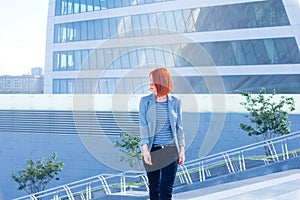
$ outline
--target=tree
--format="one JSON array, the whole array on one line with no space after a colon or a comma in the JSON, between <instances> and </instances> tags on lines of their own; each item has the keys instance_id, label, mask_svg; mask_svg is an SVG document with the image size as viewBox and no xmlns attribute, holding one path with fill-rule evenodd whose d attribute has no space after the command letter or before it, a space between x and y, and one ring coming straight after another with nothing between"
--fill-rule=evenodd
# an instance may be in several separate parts
<instances>
[{"instance_id":1,"label":"tree","mask_svg":"<svg viewBox=\"0 0 300 200\"><path fill-rule=\"evenodd\" d=\"M36 193L44 190L46 185L61 171L62 171L62 166L65 164L62 162L55 162L56 158L56 153L53 153L53 154L46 163L46 158L42 158L36 162L31 159L26 161L27 165L27 167L26 167L20 171L18 171L18 177L13 171L11 174L12 178L19 184L18 190L23 190L30 194ZM59 180L58 176L55 180Z\"/></svg>"},{"instance_id":2,"label":"tree","mask_svg":"<svg viewBox=\"0 0 300 200\"><path fill-rule=\"evenodd\" d=\"M266 89L262 88L258 96L252 96L252 94L248 92L241 93L242 96L246 97L246 102L239 103L244 106L249 113L245 115L246 118L250 118L250 125L248 124L240 123L240 128L248 133L249 136L255 136L262 135L264 140L270 139L279 135L284 135L290 133L290 122L288 119L288 113L295 110L294 98L281 96L278 102L277 102L272 98L276 96L276 91L277 90L273 89L272 95L266 95Z\"/></svg>"},{"instance_id":3,"label":"tree","mask_svg":"<svg viewBox=\"0 0 300 200\"><path fill-rule=\"evenodd\" d=\"M141 168L140 162L142 158L141 154L140 145L140 136L135 136L129 133L127 133L121 132L120 135L121 140L117 140L114 144L114 145L117 149L123 153L125 153L126 157L125 156L121 156L120 161L124 162L128 162L130 167L136 169L140 170Z\"/></svg>"}]
</instances>

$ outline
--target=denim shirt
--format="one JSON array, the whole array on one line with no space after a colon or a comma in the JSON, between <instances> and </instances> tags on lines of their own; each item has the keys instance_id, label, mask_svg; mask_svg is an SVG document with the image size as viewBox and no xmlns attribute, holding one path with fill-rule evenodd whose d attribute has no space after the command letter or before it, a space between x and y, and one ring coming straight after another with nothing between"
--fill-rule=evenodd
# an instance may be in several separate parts
<instances>
[{"instance_id":1,"label":"denim shirt","mask_svg":"<svg viewBox=\"0 0 300 200\"><path fill-rule=\"evenodd\" d=\"M139 110L139 121L141 141L141 146L144 144L148 144L148 151L150 152L154 140L156 124L156 102L155 95L153 92L152 94L142 97L140 101ZM182 119L182 115L181 100L174 96L169 94L168 97L168 103L169 115L172 132L178 151L180 150L179 146L185 146L185 139L184 135ZM142 152L143 154L143 149Z\"/></svg>"}]
</instances>

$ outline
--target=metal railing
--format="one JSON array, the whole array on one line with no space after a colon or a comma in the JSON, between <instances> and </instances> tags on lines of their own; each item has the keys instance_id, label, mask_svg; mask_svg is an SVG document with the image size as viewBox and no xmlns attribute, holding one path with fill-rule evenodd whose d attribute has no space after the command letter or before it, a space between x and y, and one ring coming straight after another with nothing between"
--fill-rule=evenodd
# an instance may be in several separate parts
<instances>
[{"instance_id":1,"label":"metal railing","mask_svg":"<svg viewBox=\"0 0 300 200\"><path fill-rule=\"evenodd\" d=\"M259 166L281 161L285 160L298 156L298 150L300 154L300 131L256 143L211 155L207 156L203 158L196 159L185 163L185 169L179 168L179 173L183 175L187 176L185 183L190 184L196 181L202 182L209 178L218 176L222 175L231 174L242 171Z\"/></svg>"},{"instance_id":2,"label":"metal railing","mask_svg":"<svg viewBox=\"0 0 300 200\"><path fill-rule=\"evenodd\" d=\"M286 135L267 140L233 149L190 161L181 166L179 166L177 174L177 183L175 186L186 184L192 184L196 182L203 182L210 178L228 174L231 174L263 165L265 165L298 156L298 150L300 150L300 131ZM61 186L53 188L37 193L14 199L17 200L22 200L27 199L34 200L43 198L43 200L50 199L59 200L64 199L73 200L77 199L88 200L99 198L104 195L112 195L117 193L119 194L126 195L130 194L130 191L135 190L146 193L148 191L147 178L144 171L125 171L125 172L114 174L103 174L78 181Z\"/></svg>"}]
</instances>

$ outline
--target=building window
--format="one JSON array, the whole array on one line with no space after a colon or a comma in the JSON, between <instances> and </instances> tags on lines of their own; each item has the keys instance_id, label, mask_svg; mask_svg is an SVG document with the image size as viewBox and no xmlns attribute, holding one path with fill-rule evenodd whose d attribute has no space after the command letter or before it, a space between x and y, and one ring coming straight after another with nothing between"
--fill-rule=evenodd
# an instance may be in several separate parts
<instances>
[{"instance_id":1,"label":"building window","mask_svg":"<svg viewBox=\"0 0 300 200\"><path fill-rule=\"evenodd\" d=\"M92 50L60 51L53 53L53 71L75 70L106 69L115 68L113 69L132 68L140 66L144 66L149 64L164 65L179 67L189 67L192 65L181 55L193 54L188 57L196 56L198 52L193 52L192 46L195 44L176 44L172 45L163 45L143 47L117 48L107 48ZM272 39L267 39L245 40L199 43L205 50L217 66L246 65L275 64L293 64L300 63L300 55L295 38L276 38Z\"/></svg>"},{"instance_id":2,"label":"building window","mask_svg":"<svg viewBox=\"0 0 300 200\"><path fill-rule=\"evenodd\" d=\"M162 12L112 18L75 22L57 25L55 25L54 38L55 43L92 40L106 39L114 37L125 37L153 35L161 34L184 33L207 31L230 30L234 29L253 28L262 27L281 26L290 25L284 7L280 0L270 0L268 1L264 1L229 5L210 7L188 9L182 10ZM86 10L86 1L81 0L81 10ZM109 1L109 6L113 6L113 1ZM119 33L124 31L126 35ZM101 1L101 6L105 1ZM151 32L147 29L151 27Z\"/></svg>"},{"instance_id":3,"label":"building window","mask_svg":"<svg viewBox=\"0 0 300 200\"><path fill-rule=\"evenodd\" d=\"M55 3L55 14L56 16L63 15L67 15L77 13L89 12L101 10L111 9L115 8L132 6L153 3L157 3L162 1L160 0L154 0L156 1L150 0L139 0L137 4L137 0L56 0ZM166 1L175 1L173 0L163 0Z\"/></svg>"}]
</instances>

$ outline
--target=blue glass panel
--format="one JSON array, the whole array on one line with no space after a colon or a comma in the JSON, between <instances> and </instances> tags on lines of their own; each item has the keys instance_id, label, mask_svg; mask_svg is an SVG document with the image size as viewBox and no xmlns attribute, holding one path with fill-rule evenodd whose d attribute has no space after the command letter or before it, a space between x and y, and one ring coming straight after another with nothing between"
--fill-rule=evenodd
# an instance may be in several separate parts
<instances>
[{"instance_id":1,"label":"blue glass panel","mask_svg":"<svg viewBox=\"0 0 300 200\"><path fill-rule=\"evenodd\" d=\"M257 62L257 61L254 50L253 46L251 42L252 41L242 41L243 51L245 55L246 61L247 59L247 64L256 64Z\"/></svg>"},{"instance_id":2,"label":"blue glass panel","mask_svg":"<svg viewBox=\"0 0 300 200\"><path fill-rule=\"evenodd\" d=\"M87 79L83 79L85 80L82 80L83 84L83 94L92 94L92 89L91 80Z\"/></svg>"},{"instance_id":3,"label":"blue glass panel","mask_svg":"<svg viewBox=\"0 0 300 200\"><path fill-rule=\"evenodd\" d=\"M148 4L153 3L153 0L145 0L145 4Z\"/></svg>"},{"instance_id":4,"label":"blue glass panel","mask_svg":"<svg viewBox=\"0 0 300 200\"><path fill-rule=\"evenodd\" d=\"M109 30L109 26L108 19L101 19L102 29L103 33L102 31L102 35L103 39L108 39L110 35Z\"/></svg>"},{"instance_id":5,"label":"blue glass panel","mask_svg":"<svg viewBox=\"0 0 300 200\"><path fill-rule=\"evenodd\" d=\"M132 27L134 32L134 36L141 36L142 34L141 28L141 24L139 15L133 15L132 17L131 15L132 23Z\"/></svg>"},{"instance_id":6,"label":"blue glass panel","mask_svg":"<svg viewBox=\"0 0 300 200\"><path fill-rule=\"evenodd\" d=\"M80 13L80 0L74 0L74 13Z\"/></svg>"},{"instance_id":7,"label":"blue glass panel","mask_svg":"<svg viewBox=\"0 0 300 200\"><path fill-rule=\"evenodd\" d=\"M80 0L80 10L81 14L82 12L86 12L87 10L86 0Z\"/></svg>"},{"instance_id":8,"label":"blue glass panel","mask_svg":"<svg viewBox=\"0 0 300 200\"><path fill-rule=\"evenodd\" d=\"M287 44L289 50L288 51L291 55L291 61L293 61L295 63L300 63L300 58L299 49L297 43L295 42L295 38L289 38L286 40Z\"/></svg>"},{"instance_id":9,"label":"blue glass panel","mask_svg":"<svg viewBox=\"0 0 300 200\"><path fill-rule=\"evenodd\" d=\"M255 50L256 59L257 57L257 63L255 64L268 64L269 62L267 55L266 50L265 48L262 40L254 40L252 41L254 52Z\"/></svg>"},{"instance_id":10,"label":"blue glass panel","mask_svg":"<svg viewBox=\"0 0 300 200\"><path fill-rule=\"evenodd\" d=\"M74 93L74 80L69 80L71 79L67 80L67 93L70 94Z\"/></svg>"},{"instance_id":11,"label":"blue glass panel","mask_svg":"<svg viewBox=\"0 0 300 200\"><path fill-rule=\"evenodd\" d=\"M59 52L53 52L53 71L58 71L59 70L60 62L60 57L59 59L60 55Z\"/></svg>"},{"instance_id":12,"label":"blue glass panel","mask_svg":"<svg viewBox=\"0 0 300 200\"><path fill-rule=\"evenodd\" d=\"M174 11L174 14L177 27L177 31L182 33L185 32L186 32L185 21L184 23L183 15L181 10L177 11Z\"/></svg>"},{"instance_id":13,"label":"blue glass panel","mask_svg":"<svg viewBox=\"0 0 300 200\"><path fill-rule=\"evenodd\" d=\"M156 65L156 61L155 54L153 48L149 47L151 48L146 48L145 51L145 55L146 63L152 65L150 64L155 65Z\"/></svg>"},{"instance_id":14,"label":"blue glass panel","mask_svg":"<svg viewBox=\"0 0 300 200\"><path fill-rule=\"evenodd\" d=\"M161 34L166 34L168 33L168 29L165 16L164 12L160 12L162 13L156 13L158 25L159 31Z\"/></svg>"},{"instance_id":15,"label":"blue glass panel","mask_svg":"<svg viewBox=\"0 0 300 200\"><path fill-rule=\"evenodd\" d=\"M75 52L74 50L74 66L75 70L79 70L81 67L81 62L82 64L81 57L81 51L80 50L76 50Z\"/></svg>"},{"instance_id":16,"label":"blue glass panel","mask_svg":"<svg viewBox=\"0 0 300 200\"><path fill-rule=\"evenodd\" d=\"M73 14L74 12L74 8L73 5L74 7L73 0L68 0L68 7L67 14Z\"/></svg>"},{"instance_id":17,"label":"blue glass panel","mask_svg":"<svg viewBox=\"0 0 300 200\"><path fill-rule=\"evenodd\" d=\"M121 69L122 67L121 63L120 54L119 48L114 48L113 50L112 48L112 53L113 59L112 68Z\"/></svg>"},{"instance_id":18,"label":"blue glass panel","mask_svg":"<svg viewBox=\"0 0 300 200\"><path fill-rule=\"evenodd\" d=\"M80 22L80 26L81 34L80 32L81 38L81 40L87 40L88 38L88 32L87 25L87 21L82 21Z\"/></svg>"},{"instance_id":19,"label":"blue glass panel","mask_svg":"<svg viewBox=\"0 0 300 200\"><path fill-rule=\"evenodd\" d=\"M144 67L148 64L146 59L145 50L144 48L138 48L137 51L137 58L139 62L139 66L142 67Z\"/></svg>"},{"instance_id":20,"label":"blue glass panel","mask_svg":"<svg viewBox=\"0 0 300 200\"><path fill-rule=\"evenodd\" d=\"M56 0L55 3L55 14L56 16L61 15L61 12L62 0Z\"/></svg>"},{"instance_id":21,"label":"blue glass panel","mask_svg":"<svg viewBox=\"0 0 300 200\"><path fill-rule=\"evenodd\" d=\"M87 31L88 35L87 39L90 40L95 40L95 27L94 20L89 20L91 21L87 21L88 33Z\"/></svg>"},{"instance_id":22,"label":"blue glass panel","mask_svg":"<svg viewBox=\"0 0 300 200\"><path fill-rule=\"evenodd\" d=\"M115 90L114 92L118 94L124 93L125 89L125 85L129 84L128 83L128 81L124 81L127 79L118 79L116 81L116 85Z\"/></svg>"},{"instance_id":23,"label":"blue glass panel","mask_svg":"<svg viewBox=\"0 0 300 200\"><path fill-rule=\"evenodd\" d=\"M54 43L60 43L61 41L60 32L61 32L60 28L60 24L55 24L54 29Z\"/></svg>"},{"instance_id":24,"label":"blue glass panel","mask_svg":"<svg viewBox=\"0 0 300 200\"><path fill-rule=\"evenodd\" d=\"M289 52L288 52L289 50L287 46L286 41L285 39L278 39L274 41L275 43L276 48L278 53L279 59L279 63L285 63L289 62L291 58Z\"/></svg>"},{"instance_id":25,"label":"blue glass panel","mask_svg":"<svg viewBox=\"0 0 300 200\"><path fill-rule=\"evenodd\" d=\"M137 3L138 1L138 5L146 4L145 3L146 0L138 0Z\"/></svg>"},{"instance_id":26,"label":"blue glass panel","mask_svg":"<svg viewBox=\"0 0 300 200\"><path fill-rule=\"evenodd\" d=\"M108 8L107 5L107 0L100 0L101 8L101 10L104 10Z\"/></svg>"},{"instance_id":27,"label":"blue glass panel","mask_svg":"<svg viewBox=\"0 0 300 200\"><path fill-rule=\"evenodd\" d=\"M103 49L104 51L103 50L105 62L104 64L106 69L107 68L110 66L112 66L111 63L112 65L113 57L112 50L110 49Z\"/></svg>"},{"instance_id":28,"label":"blue glass panel","mask_svg":"<svg viewBox=\"0 0 300 200\"><path fill-rule=\"evenodd\" d=\"M74 93L77 94L82 94L83 92L83 80L77 78L75 81L74 86Z\"/></svg>"},{"instance_id":29,"label":"blue glass panel","mask_svg":"<svg viewBox=\"0 0 300 200\"><path fill-rule=\"evenodd\" d=\"M166 20L166 22L168 26L168 30L172 33L172 32L176 32L177 30L177 28L174 16L172 11L167 11L169 12L165 12Z\"/></svg>"},{"instance_id":30,"label":"blue glass panel","mask_svg":"<svg viewBox=\"0 0 300 200\"><path fill-rule=\"evenodd\" d=\"M67 52L60 52L60 65L59 70L65 71L67 66Z\"/></svg>"},{"instance_id":31,"label":"blue glass panel","mask_svg":"<svg viewBox=\"0 0 300 200\"><path fill-rule=\"evenodd\" d=\"M88 70L90 68L89 63L89 58L88 60L89 52L88 50L82 50L81 53L81 59L82 63L81 65L81 69L86 70Z\"/></svg>"},{"instance_id":32,"label":"blue glass panel","mask_svg":"<svg viewBox=\"0 0 300 200\"><path fill-rule=\"evenodd\" d=\"M162 49L164 49L163 52L166 63L166 66L173 67L175 66L175 60L173 55L173 51L172 50L171 45L162 45Z\"/></svg>"},{"instance_id":33,"label":"blue glass panel","mask_svg":"<svg viewBox=\"0 0 300 200\"><path fill-rule=\"evenodd\" d=\"M74 52L72 51L68 51L67 54L67 66L66 70L73 70L76 68L74 67L75 63Z\"/></svg>"},{"instance_id":34,"label":"blue glass panel","mask_svg":"<svg viewBox=\"0 0 300 200\"><path fill-rule=\"evenodd\" d=\"M80 41L81 37L81 36L80 32L81 34L80 22L74 22L73 25L74 35L74 39L72 40L76 41Z\"/></svg>"},{"instance_id":35,"label":"blue glass panel","mask_svg":"<svg viewBox=\"0 0 300 200\"><path fill-rule=\"evenodd\" d=\"M274 41L271 39L267 39L263 40L265 48L266 48L266 51L268 59L271 64L275 64L278 63L278 55L277 51L275 47Z\"/></svg>"},{"instance_id":36,"label":"blue glass panel","mask_svg":"<svg viewBox=\"0 0 300 200\"><path fill-rule=\"evenodd\" d=\"M100 0L94 0L94 10L96 11L101 9L101 7Z\"/></svg>"},{"instance_id":37,"label":"blue glass panel","mask_svg":"<svg viewBox=\"0 0 300 200\"><path fill-rule=\"evenodd\" d=\"M109 18L109 23L108 21L109 25L110 33L110 38L114 38L117 37L118 29L117 23L116 22L116 18Z\"/></svg>"},{"instance_id":38,"label":"blue glass panel","mask_svg":"<svg viewBox=\"0 0 300 200\"><path fill-rule=\"evenodd\" d=\"M105 67L105 60L104 53L103 49L98 49L96 50L97 52L97 68L100 69L104 69Z\"/></svg>"},{"instance_id":39,"label":"blue glass panel","mask_svg":"<svg viewBox=\"0 0 300 200\"><path fill-rule=\"evenodd\" d=\"M147 14L142 14L144 15L140 15L141 25L142 32L144 36L150 35L151 33L149 27L150 29L150 26Z\"/></svg>"},{"instance_id":40,"label":"blue glass panel","mask_svg":"<svg viewBox=\"0 0 300 200\"><path fill-rule=\"evenodd\" d=\"M115 2L114 8L115 6L115 8L122 7L122 0L115 0L114 2Z\"/></svg>"},{"instance_id":41,"label":"blue glass panel","mask_svg":"<svg viewBox=\"0 0 300 200\"><path fill-rule=\"evenodd\" d=\"M149 24L152 29L151 30L151 34L154 35L158 35L159 33L158 28L158 24L157 17L155 13L151 13L153 14L148 14L148 18Z\"/></svg>"},{"instance_id":42,"label":"blue glass panel","mask_svg":"<svg viewBox=\"0 0 300 200\"><path fill-rule=\"evenodd\" d=\"M121 48L121 67L124 68L128 69L133 68L135 67L131 65L130 62L129 53L127 48Z\"/></svg>"},{"instance_id":43,"label":"blue glass panel","mask_svg":"<svg viewBox=\"0 0 300 200\"><path fill-rule=\"evenodd\" d=\"M95 25L95 40L101 40L103 38L102 35L102 25L101 20L96 20L94 21Z\"/></svg>"},{"instance_id":44,"label":"blue glass panel","mask_svg":"<svg viewBox=\"0 0 300 200\"><path fill-rule=\"evenodd\" d=\"M70 23L66 24L66 32L67 30L66 37L66 42L73 41L74 37L74 34L73 23Z\"/></svg>"},{"instance_id":45,"label":"blue glass panel","mask_svg":"<svg viewBox=\"0 0 300 200\"><path fill-rule=\"evenodd\" d=\"M108 93L111 94L115 93L116 80L111 78L109 79L107 79L107 83Z\"/></svg>"},{"instance_id":46,"label":"blue glass panel","mask_svg":"<svg viewBox=\"0 0 300 200\"><path fill-rule=\"evenodd\" d=\"M131 3L131 0L122 0L122 3L124 7L129 6L131 5L130 1Z\"/></svg>"},{"instance_id":47,"label":"blue glass panel","mask_svg":"<svg viewBox=\"0 0 300 200\"><path fill-rule=\"evenodd\" d=\"M94 11L93 0L87 0L87 12Z\"/></svg>"},{"instance_id":48,"label":"blue glass panel","mask_svg":"<svg viewBox=\"0 0 300 200\"><path fill-rule=\"evenodd\" d=\"M97 58L97 54L95 50L90 50L89 53L89 69L92 70L96 70L98 67Z\"/></svg>"},{"instance_id":49,"label":"blue glass panel","mask_svg":"<svg viewBox=\"0 0 300 200\"><path fill-rule=\"evenodd\" d=\"M111 1L113 0L108 0L107 3L107 7L108 9L115 8L114 1L115 3L115 0Z\"/></svg>"},{"instance_id":50,"label":"blue glass panel","mask_svg":"<svg viewBox=\"0 0 300 200\"><path fill-rule=\"evenodd\" d=\"M122 17L117 17L116 19L115 17L117 29L117 33L118 37L125 37L125 25L124 18Z\"/></svg>"},{"instance_id":51,"label":"blue glass panel","mask_svg":"<svg viewBox=\"0 0 300 200\"><path fill-rule=\"evenodd\" d=\"M59 93L62 94L67 94L67 80L63 80L63 79L59 81Z\"/></svg>"},{"instance_id":52,"label":"blue glass panel","mask_svg":"<svg viewBox=\"0 0 300 200\"><path fill-rule=\"evenodd\" d=\"M59 94L59 80L53 79L53 94Z\"/></svg>"},{"instance_id":53,"label":"blue glass panel","mask_svg":"<svg viewBox=\"0 0 300 200\"><path fill-rule=\"evenodd\" d=\"M67 15L68 13L68 0L62 0L61 9L61 14L63 15Z\"/></svg>"},{"instance_id":54,"label":"blue glass panel","mask_svg":"<svg viewBox=\"0 0 300 200\"><path fill-rule=\"evenodd\" d=\"M125 16L124 19L125 33L125 37L132 37L132 33L133 29L132 28L132 24L131 17L129 16Z\"/></svg>"},{"instance_id":55,"label":"blue glass panel","mask_svg":"<svg viewBox=\"0 0 300 200\"><path fill-rule=\"evenodd\" d=\"M246 63L246 59L245 59L241 44L242 43L234 41L232 42L231 43L231 49L232 47L233 56L235 60L235 65L245 65Z\"/></svg>"},{"instance_id":56,"label":"blue glass panel","mask_svg":"<svg viewBox=\"0 0 300 200\"><path fill-rule=\"evenodd\" d=\"M183 15L183 16L187 30L185 31L190 32L194 32L195 30L195 25L194 18L192 14L190 9L186 9L188 10L184 10L182 11Z\"/></svg>"},{"instance_id":57,"label":"blue glass panel","mask_svg":"<svg viewBox=\"0 0 300 200\"><path fill-rule=\"evenodd\" d=\"M163 50L158 48L159 49L154 49L155 56L156 60L156 64L160 66L166 66L166 60L165 62L164 52Z\"/></svg>"},{"instance_id":58,"label":"blue glass panel","mask_svg":"<svg viewBox=\"0 0 300 200\"><path fill-rule=\"evenodd\" d=\"M108 94L108 90L107 83L106 79L100 79L98 82L99 93L102 94Z\"/></svg>"},{"instance_id":59,"label":"blue glass panel","mask_svg":"<svg viewBox=\"0 0 300 200\"><path fill-rule=\"evenodd\" d=\"M130 64L131 68L135 68L139 66L139 64L138 55L136 50L131 50L128 55L129 55Z\"/></svg>"},{"instance_id":60,"label":"blue glass panel","mask_svg":"<svg viewBox=\"0 0 300 200\"><path fill-rule=\"evenodd\" d=\"M60 42L66 42L67 40L67 29L66 25L68 24L61 24L60 27Z\"/></svg>"}]
</instances>

